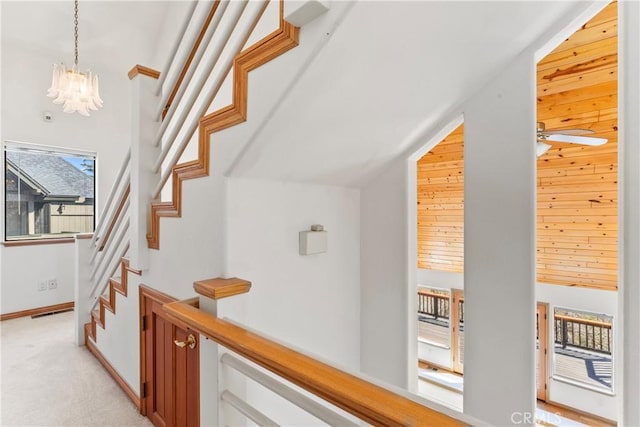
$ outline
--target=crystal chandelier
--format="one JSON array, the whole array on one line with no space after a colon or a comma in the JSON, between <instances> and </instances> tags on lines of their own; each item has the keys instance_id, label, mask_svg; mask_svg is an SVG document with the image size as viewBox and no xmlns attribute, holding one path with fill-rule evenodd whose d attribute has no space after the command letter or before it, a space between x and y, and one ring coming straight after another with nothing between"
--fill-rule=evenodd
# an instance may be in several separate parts
<instances>
[{"instance_id":1,"label":"crystal chandelier","mask_svg":"<svg viewBox=\"0 0 640 427\"><path fill-rule=\"evenodd\" d=\"M72 113L77 112L82 115L89 116L89 110L97 110L104 104L99 94L99 89L98 76L90 71L84 72L80 72L78 66L78 0L75 0L74 28L75 56L74 64L71 69L67 69L63 63L53 65L53 73L51 86L48 90L47 96L53 98L54 104L63 104L63 111L66 113Z\"/></svg>"}]
</instances>

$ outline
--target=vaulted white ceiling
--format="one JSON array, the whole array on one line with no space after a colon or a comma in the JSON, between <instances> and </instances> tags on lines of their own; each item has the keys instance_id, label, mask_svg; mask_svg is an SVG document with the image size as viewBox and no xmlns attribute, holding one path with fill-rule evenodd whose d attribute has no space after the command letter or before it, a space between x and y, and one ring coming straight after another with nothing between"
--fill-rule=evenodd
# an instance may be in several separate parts
<instances>
[{"instance_id":1,"label":"vaulted white ceiling","mask_svg":"<svg viewBox=\"0 0 640 427\"><path fill-rule=\"evenodd\" d=\"M232 176L296 181L335 185L360 186L380 170L384 164L415 143L415 134L444 118L447 111L476 91L561 17L580 6L577 2L555 1L473 1L469 2L447 1L388 1L382 2L360 1L351 8L335 32L326 31L327 40L306 71L270 113L271 117L255 132L248 146L231 171ZM321 24L313 23L301 30L299 49L310 49L305 43L313 43L312 33L322 32ZM277 63L272 66L275 79L277 67Z\"/></svg>"},{"instance_id":2,"label":"vaulted white ceiling","mask_svg":"<svg viewBox=\"0 0 640 427\"><path fill-rule=\"evenodd\" d=\"M79 0L79 60L81 69L90 68L102 74L113 72L125 72L137 63L150 61L157 52L160 31L165 22L169 2L157 1L107 1ZM73 35L73 24L74 5L73 1L10 1L3 0L1 4L2 22L2 43L23 48L26 54L42 56L52 63L63 61L68 65L73 63L74 42Z\"/></svg>"},{"instance_id":3,"label":"vaulted white ceiling","mask_svg":"<svg viewBox=\"0 0 640 427\"><path fill-rule=\"evenodd\" d=\"M234 176L353 186L362 185L388 162L414 144L421 131L444 119L449 110L476 91L561 17L581 7L579 1L515 1L385 1L333 2L329 12L301 29L299 47L252 73L249 98L249 122L215 136L242 140L239 145L247 145L229 173ZM110 81L104 74L118 75L111 84L126 85L126 71L137 63L160 68L164 63L156 53L168 51L167 46L186 13L188 2L80 0L80 65L99 72L107 85ZM0 2L2 17L2 46L12 46L14 56L26 55L37 56L40 62L31 68L63 60L69 65L73 59L73 1L5 1ZM29 70L29 83L45 93L50 73L46 71ZM274 86L282 87L285 95L273 97L265 96ZM45 105L50 104L44 95L36 98ZM303 67L304 58L311 58L307 68ZM112 98L107 105L117 105Z\"/></svg>"}]
</instances>

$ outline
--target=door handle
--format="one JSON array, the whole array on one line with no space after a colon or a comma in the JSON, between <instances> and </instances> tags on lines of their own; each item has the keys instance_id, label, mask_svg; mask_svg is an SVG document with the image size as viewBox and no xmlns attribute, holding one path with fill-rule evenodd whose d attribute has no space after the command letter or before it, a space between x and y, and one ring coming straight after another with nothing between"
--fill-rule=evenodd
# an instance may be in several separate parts
<instances>
[{"instance_id":1,"label":"door handle","mask_svg":"<svg viewBox=\"0 0 640 427\"><path fill-rule=\"evenodd\" d=\"M193 334L189 334L186 341L184 341L174 340L174 344L180 348L184 348L188 346L189 348L194 349L196 346L197 342L195 337Z\"/></svg>"}]
</instances>

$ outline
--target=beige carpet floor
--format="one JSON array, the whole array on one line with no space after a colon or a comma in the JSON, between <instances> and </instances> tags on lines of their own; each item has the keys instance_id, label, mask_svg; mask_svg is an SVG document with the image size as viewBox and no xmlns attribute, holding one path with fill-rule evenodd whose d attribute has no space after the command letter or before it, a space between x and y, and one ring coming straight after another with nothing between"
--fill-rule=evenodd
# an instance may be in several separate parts
<instances>
[{"instance_id":1,"label":"beige carpet floor","mask_svg":"<svg viewBox=\"0 0 640 427\"><path fill-rule=\"evenodd\" d=\"M141 415L131 401L92 354L84 347L75 346L73 335L73 311L32 319L28 317L0 322L1 335L0 346L0 425L4 427L11 426L152 426L149 420Z\"/></svg>"}]
</instances>

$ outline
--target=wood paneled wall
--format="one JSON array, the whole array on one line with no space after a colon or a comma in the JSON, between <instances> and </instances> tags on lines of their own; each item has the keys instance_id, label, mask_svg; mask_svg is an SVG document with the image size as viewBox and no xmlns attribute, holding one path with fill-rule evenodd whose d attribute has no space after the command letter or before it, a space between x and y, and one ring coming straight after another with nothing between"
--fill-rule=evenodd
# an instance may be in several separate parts
<instances>
[{"instance_id":1,"label":"wood paneled wall","mask_svg":"<svg viewBox=\"0 0 640 427\"><path fill-rule=\"evenodd\" d=\"M594 130L597 136L608 138L608 143L599 147L557 143L545 154L538 159L537 230L537 274L538 282L616 290L617 286L617 3L613 2L538 64L538 121L543 121L548 129L585 128ZM418 268L463 272L463 130L461 126L418 162Z\"/></svg>"},{"instance_id":2,"label":"wood paneled wall","mask_svg":"<svg viewBox=\"0 0 640 427\"><path fill-rule=\"evenodd\" d=\"M463 222L464 196L463 125L461 125L417 162L417 175L418 263L419 268L430 269L453 272L463 272Z\"/></svg>"},{"instance_id":3,"label":"wood paneled wall","mask_svg":"<svg viewBox=\"0 0 640 427\"><path fill-rule=\"evenodd\" d=\"M617 3L613 2L538 64L538 121L544 121L548 128L585 128L594 130L597 136L608 138L608 143L599 147L554 143L552 149L538 159L537 234L537 275L540 282L610 289L617 289L617 44Z\"/></svg>"}]
</instances>

